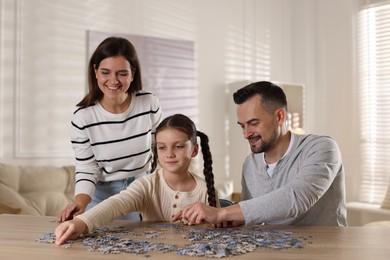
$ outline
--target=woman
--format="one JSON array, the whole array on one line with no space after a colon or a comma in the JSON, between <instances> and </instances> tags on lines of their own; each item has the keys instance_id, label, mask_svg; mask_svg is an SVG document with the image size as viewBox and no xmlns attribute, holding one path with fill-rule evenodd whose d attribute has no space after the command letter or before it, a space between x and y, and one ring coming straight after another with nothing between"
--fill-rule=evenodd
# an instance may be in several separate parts
<instances>
[{"instance_id":1,"label":"woman","mask_svg":"<svg viewBox=\"0 0 390 260\"><path fill-rule=\"evenodd\" d=\"M141 71L136 51L133 46L128 40L118 37L109 37L98 46L91 57L88 68L89 86L89 93L77 104L78 108L74 111L70 132L72 146L75 153L76 161L75 200L58 215L57 220L61 222L71 219L96 205L100 202L126 188L132 181L150 171L153 154L151 149L154 132L161 119L161 110L157 97L150 93L142 90ZM124 219L140 219L139 214L133 213Z\"/></svg>"}]
</instances>

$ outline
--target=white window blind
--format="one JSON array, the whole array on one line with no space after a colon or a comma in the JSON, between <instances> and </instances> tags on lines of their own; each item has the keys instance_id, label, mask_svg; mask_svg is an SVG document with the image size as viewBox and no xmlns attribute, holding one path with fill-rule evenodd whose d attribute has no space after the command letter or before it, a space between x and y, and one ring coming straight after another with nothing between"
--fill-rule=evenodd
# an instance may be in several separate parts
<instances>
[{"instance_id":1,"label":"white window blind","mask_svg":"<svg viewBox=\"0 0 390 260\"><path fill-rule=\"evenodd\" d=\"M357 17L358 53L358 73L359 95L360 120L361 156L362 180L360 198L362 202L380 204L384 198L388 184L390 169L390 1L369 1L360 1L360 10Z\"/></svg>"}]
</instances>

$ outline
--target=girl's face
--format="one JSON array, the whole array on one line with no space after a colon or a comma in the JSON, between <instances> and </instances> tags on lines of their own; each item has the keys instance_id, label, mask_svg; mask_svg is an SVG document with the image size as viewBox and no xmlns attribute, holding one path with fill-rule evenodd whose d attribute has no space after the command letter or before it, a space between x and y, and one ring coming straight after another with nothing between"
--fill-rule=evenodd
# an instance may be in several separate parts
<instances>
[{"instance_id":1,"label":"girl's face","mask_svg":"<svg viewBox=\"0 0 390 260\"><path fill-rule=\"evenodd\" d=\"M179 174L183 173L187 173L190 164L191 158L196 156L198 151L198 143L194 146L186 134L182 132L172 128L167 128L157 133L156 138L156 143L158 159L159 163L166 173Z\"/></svg>"},{"instance_id":2,"label":"girl's face","mask_svg":"<svg viewBox=\"0 0 390 260\"><path fill-rule=\"evenodd\" d=\"M104 93L103 100L116 103L122 103L128 97L127 92L129 88L130 84L133 80L133 75L130 66L129 62L123 56L107 57L101 61L99 67L94 66L97 82L100 89Z\"/></svg>"}]
</instances>

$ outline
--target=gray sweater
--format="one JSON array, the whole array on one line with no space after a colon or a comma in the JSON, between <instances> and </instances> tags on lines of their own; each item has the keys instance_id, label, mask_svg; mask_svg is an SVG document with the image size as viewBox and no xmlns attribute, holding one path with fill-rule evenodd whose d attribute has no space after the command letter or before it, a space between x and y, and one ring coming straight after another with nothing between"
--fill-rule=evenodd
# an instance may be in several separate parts
<instances>
[{"instance_id":1,"label":"gray sweater","mask_svg":"<svg viewBox=\"0 0 390 260\"><path fill-rule=\"evenodd\" d=\"M337 143L331 137L312 135L295 135L293 140L295 140L287 154L277 162L271 177L267 174L263 154L252 154L247 157L243 165L242 188L242 200L239 204L242 210L246 224L263 223L273 225L346 226L345 177L341 156Z\"/></svg>"}]
</instances>

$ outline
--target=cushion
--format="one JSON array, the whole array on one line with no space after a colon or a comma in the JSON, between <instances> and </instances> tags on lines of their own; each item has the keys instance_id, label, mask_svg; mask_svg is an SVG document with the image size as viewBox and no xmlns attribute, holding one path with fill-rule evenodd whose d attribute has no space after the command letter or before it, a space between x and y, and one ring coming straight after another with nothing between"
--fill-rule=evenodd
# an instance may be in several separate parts
<instances>
[{"instance_id":1,"label":"cushion","mask_svg":"<svg viewBox=\"0 0 390 260\"><path fill-rule=\"evenodd\" d=\"M21 209L22 208L18 208L13 205L12 205L8 202L1 199L0 200L0 214L16 214L20 213Z\"/></svg>"},{"instance_id":2,"label":"cushion","mask_svg":"<svg viewBox=\"0 0 390 260\"><path fill-rule=\"evenodd\" d=\"M10 205L13 205L16 209L20 208L20 214L34 215L55 216L68 204L73 201L74 195L74 180L75 170L74 166L65 166L61 167L49 166L29 166L8 164L0 163L0 197Z\"/></svg>"},{"instance_id":3,"label":"cushion","mask_svg":"<svg viewBox=\"0 0 390 260\"><path fill-rule=\"evenodd\" d=\"M381 204L381 208L384 209L390 209L390 181L389 181L386 194L384 199Z\"/></svg>"}]
</instances>

